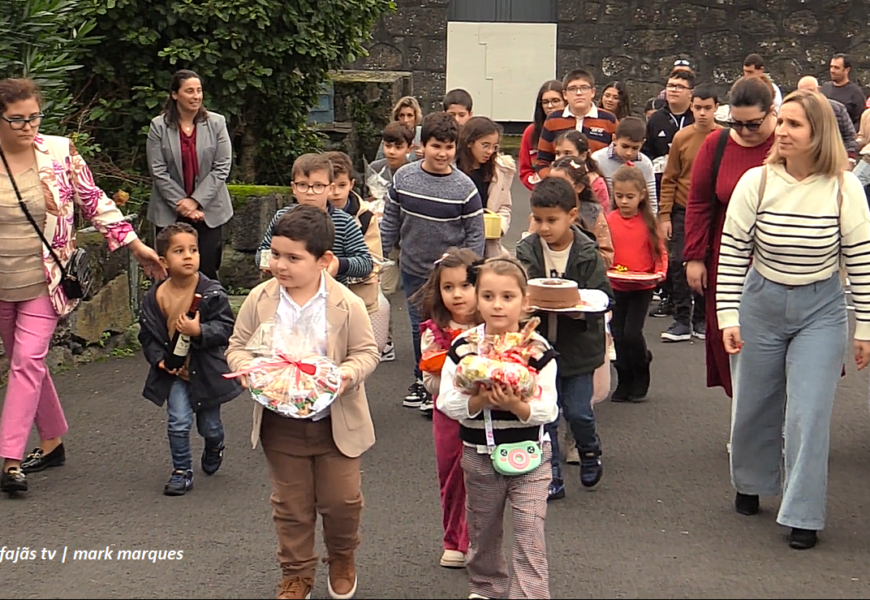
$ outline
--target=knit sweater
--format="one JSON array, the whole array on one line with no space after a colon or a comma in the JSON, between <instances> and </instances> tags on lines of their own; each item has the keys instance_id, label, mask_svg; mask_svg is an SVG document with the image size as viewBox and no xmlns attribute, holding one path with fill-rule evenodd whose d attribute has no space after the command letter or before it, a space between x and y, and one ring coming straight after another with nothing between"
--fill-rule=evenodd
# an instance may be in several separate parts
<instances>
[{"instance_id":1,"label":"knit sweater","mask_svg":"<svg viewBox=\"0 0 870 600\"><path fill-rule=\"evenodd\" d=\"M339 260L339 268L335 279L344 285L348 285L348 278L364 278L373 272L374 264L372 258L366 245L364 236L359 226L351 215L328 204L327 211L332 219L335 231L335 236L332 251ZM269 224L264 237L259 246L255 256L256 264L260 265L261 253L270 251L273 227L284 214L299 205L294 204L278 210Z\"/></svg>"},{"instance_id":2,"label":"knit sweater","mask_svg":"<svg viewBox=\"0 0 870 600\"><path fill-rule=\"evenodd\" d=\"M750 265L767 280L786 286L802 286L825 280L837 273L842 255L851 285L856 321L855 339L870 340L870 263L865 259L870 251L870 213L862 187L851 171L843 173L842 206L838 206L838 179L820 175L812 175L801 181L794 179L781 164L750 168L739 181L728 205L718 266L718 283L716 293L717 311L720 329L739 326L739 307L746 274ZM763 198L759 199L760 182L766 171L767 177Z\"/></svg>"},{"instance_id":3,"label":"knit sweater","mask_svg":"<svg viewBox=\"0 0 870 600\"><path fill-rule=\"evenodd\" d=\"M582 132L587 137L590 152L607 147L612 141L616 130L617 122L615 115L593 105L585 117L579 118L571 113L570 107L561 112L551 113L544 122L539 142L536 160L538 173L541 178L545 178L551 164L555 159L555 138L563 131L575 129Z\"/></svg>"},{"instance_id":4,"label":"knit sweater","mask_svg":"<svg viewBox=\"0 0 870 600\"><path fill-rule=\"evenodd\" d=\"M475 185L469 177L454 167L449 174L432 174L423 169L423 161L416 161L400 168L395 174L394 181L389 190L380 229L384 257L398 243L402 254L401 267L404 272L417 277L427 278L434 263L450 247L468 248L483 257L485 246L483 208L482 201Z\"/></svg>"}]
</instances>

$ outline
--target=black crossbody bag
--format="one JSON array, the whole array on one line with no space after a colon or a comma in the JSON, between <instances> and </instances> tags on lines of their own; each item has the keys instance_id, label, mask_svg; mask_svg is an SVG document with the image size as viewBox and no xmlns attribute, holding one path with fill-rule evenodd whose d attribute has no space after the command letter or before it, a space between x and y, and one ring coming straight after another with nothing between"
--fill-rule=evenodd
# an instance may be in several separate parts
<instances>
[{"instance_id":1,"label":"black crossbody bag","mask_svg":"<svg viewBox=\"0 0 870 600\"><path fill-rule=\"evenodd\" d=\"M4 153L0 148L0 156L19 203L21 209L60 269L62 276L60 283L66 297L71 300L83 299L90 290L93 280L93 276L90 266L87 253L84 249L78 248L74 251L67 264L63 264L45 237L41 227L35 221L23 200Z\"/></svg>"}]
</instances>

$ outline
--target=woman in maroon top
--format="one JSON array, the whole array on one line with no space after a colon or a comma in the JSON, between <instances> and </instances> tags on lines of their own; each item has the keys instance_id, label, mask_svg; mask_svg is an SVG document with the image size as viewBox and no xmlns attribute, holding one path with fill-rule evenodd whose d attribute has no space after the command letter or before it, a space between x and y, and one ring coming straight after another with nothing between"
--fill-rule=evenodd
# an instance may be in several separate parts
<instances>
[{"instance_id":1,"label":"woman in maroon top","mask_svg":"<svg viewBox=\"0 0 870 600\"><path fill-rule=\"evenodd\" d=\"M706 358L708 387L723 387L728 397L732 395L730 360L725 351L717 318L715 301L717 269L721 239L727 206L737 182L748 169L762 165L773 144L776 123L772 88L761 79L742 77L731 87L730 98L731 119L729 128L715 131L706 138L694 162L685 220L685 241L684 258L688 283L693 290L705 297L706 307ZM715 182L712 175L714 159L721 136L728 136ZM715 186L715 200L712 194Z\"/></svg>"},{"instance_id":2,"label":"woman in maroon top","mask_svg":"<svg viewBox=\"0 0 870 600\"><path fill-rule=\"evenodd\" d=\"M232 147L224 116L204 109L202 82L194 71L180 70L173 75L170 85L170 94L163 112L152 120L146 148L152 180L152 192L148 207L147 217L159 230L177 221L189 222L197 230L200 256L200 272L215 280L221 263L222 245L222 227L233 215L232 203L226 184L232 165Z\"/></svg>"}]
</instances>

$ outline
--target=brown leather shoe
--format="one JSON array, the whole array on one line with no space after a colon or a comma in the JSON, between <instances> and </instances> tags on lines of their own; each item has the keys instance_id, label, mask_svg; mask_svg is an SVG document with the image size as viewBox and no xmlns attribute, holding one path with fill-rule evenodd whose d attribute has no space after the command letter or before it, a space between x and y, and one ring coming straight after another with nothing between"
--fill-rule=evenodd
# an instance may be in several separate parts
<instances>
[{"instance_id":1,"label":"brown leather shoe","mask_svg":"<svg viewBox=\"0 0 870 600\"><path fill-rule=\"evenodd\" d=\"M279 583L278 590L277 600L310 600L313 583L311 579L295 576L285 578Z\"/></svg>"},{"instance_id":2,"label":"brown leather shoe","mask_svg":"<svg viewBox=\"0 0 870 600\"><path fill-rule=\"evenodd\" d=\"M330 597L334 600L349 600L354 597L357 590L357 580L353 553L349 554L351 555L330 557L324 561L329 563L328 592Z\"/></svg>"}]
</instances>

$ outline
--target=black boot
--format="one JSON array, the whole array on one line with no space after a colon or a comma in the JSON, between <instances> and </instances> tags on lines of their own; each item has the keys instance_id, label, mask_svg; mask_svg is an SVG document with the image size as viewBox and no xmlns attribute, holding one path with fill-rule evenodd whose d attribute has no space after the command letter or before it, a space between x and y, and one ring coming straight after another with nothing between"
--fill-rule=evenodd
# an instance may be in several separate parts
<instances>
[{"instance_id":1,"label":"black boot","mask_svg":"<svg viewBox=\"0 0 870 600\"><path fill-rule=\"evenodd\" d=\"M629 400L633 402L640 402L646 399L650 384L650 364L652 361L652 351L646 350L645 360L638 361L634 366L633 372L634 376L629 396Z\"/></svg>"},{"instance_id":2,"label":"black boot","mask_svg":"<svg viewBox=\"0 0 870 600\"><path fill-rule=\"evenodd\" d=\"M616 402L624 402L629 401L629 396L631 392L633 383L633 371L627 363L623 361L616 361L613 364L617 374L617 386L611 395L611 401Z\"/></svg>"}]
</instances>

